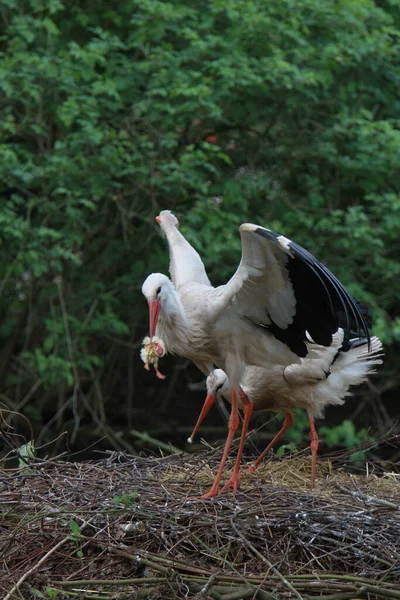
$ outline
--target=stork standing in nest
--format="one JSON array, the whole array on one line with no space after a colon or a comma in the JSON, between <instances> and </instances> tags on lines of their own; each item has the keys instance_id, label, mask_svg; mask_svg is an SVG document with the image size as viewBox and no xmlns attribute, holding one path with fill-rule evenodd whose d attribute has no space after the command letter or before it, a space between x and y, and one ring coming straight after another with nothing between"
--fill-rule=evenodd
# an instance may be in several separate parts
<instances>
[{"instance_id":1,"label":"stork standing in nest","mask_svg":"<svg viewBox=\"0 0 400 600\"><path fill-rule=\"evenodd\" d=\"M284 367L280 365L272 365L266 368L247 367L240 385L251 402L253 411L268 410L278 412L284 411L285 419L282 427L248 471L253 472L259 465L270 450L293 424L293 411L296 407L305 409L309 418L312 457L311 476L311 487L315 488L316 459L318 447L318 437L314 423L315 418L323 417L324 409L330 405L342 405L346 397L351 395L349 388L360 384L366 380L367 376L375 372L375 366L382 363L382 345L378 337L371 337L370 349L366 340L350 340L348 351L342 351L344 332L341 328L333 337L332 345L328 348L309 343L308 357L303 359L301 364ZM220 369L216 369L207 378L207 397L194 429L188 441L191 443L205 417L219 396L229 401L230 384L226 373ZM330 373L329 377L322 380L312 379L312 368L321 362L326 365L326 359L331 360ZM233 471L239 471L240 461L245 439L242 434L237 460Z\"/></svg>"},{"instance_id":2,"label":"stork standing in nest","mask_svg":"<svg viewBox=\"0 0 400 600\"><path fill-rule=\"evenodd\" d=\"M207 377L217 365L229 376L231 413L228 425L228 434L220 466L211 489L203 497L217 496L224 467L234 435L239 425L238 396L243 406L244 414L243 437L253 406L241 384L246 365L259 367L299 365L309 352L307 340L311 337L316 344L329 347L340 324L343 329L346 344L353 330L359 337L364 336L370 346L370 337L367 323L361 309L337 278L321 263L306 250L285 237L255 224L246 223L241 225L242 257L236 272L226 284L215 288L211 285L200 257L180 232L178 220L170 211L162 211L156 219L167 237L169 246L171 279L160 273L153 273L143 282L142 291L148 302L150 321L150 341L155 336L163 340L165 352L189 358ZM331 361L317 363L310 360L311 377L318 380L326 379ZM240 483L239 472L235 471L223 489L231 487L236 491ZM160 354L161 350L157 347L154 354Z\"/></svg>"}]
</instances>

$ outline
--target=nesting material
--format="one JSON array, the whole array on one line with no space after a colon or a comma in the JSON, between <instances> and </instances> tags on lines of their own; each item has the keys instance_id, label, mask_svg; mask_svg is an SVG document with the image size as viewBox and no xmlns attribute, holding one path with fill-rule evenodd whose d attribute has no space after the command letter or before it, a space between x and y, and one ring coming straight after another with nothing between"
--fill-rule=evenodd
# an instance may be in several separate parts
<instances>
[{"instance_id":1,"label":"nesting material","mask_svg":"<svg viewBox=\"0 0 400 600\"><path fill-rule=\"evenodd\" d=\"M320 458L318 462L316 489L311 492L309 483L310 459L307 455L267 460L254 475L245 474L236 497L230 492L211 500L192 500L210 488L222 451L209 449L194 455L176 455L158 458L135 457L120 453L111 453L101 460L81 463L51 461L34 464L26 468L0 471L0 501L3 517L0 524L1 573L0 585L3 598L40 598L35 589L50 598L50 590L59 590L57 598L151 598L156 600L177 598L210 599L233 598L290 599L296 597L305 600L322 597L379 599L383 597L400 598L400 484L396 473L378 477L370 467L369 476L352 475ZM233 467L233 456L227 465Z\"/></svg>"},{"instance_id":2,"label":"nesting material","mask_svg":"<svg viewBox=\"0 0 400 600\"><path fill-rule=\"evenodd\" d=\"M155 368L156 376L160 379L164 379L167 377L161 373L158 368L158 363L160 358L164 356L166 352L165 345L162 339L156 336L150 337L146 336L143 341L141 350L140 355L142 360L145 364L145 369L150 371L150 364Z\"/></svg>"}]
</instances>

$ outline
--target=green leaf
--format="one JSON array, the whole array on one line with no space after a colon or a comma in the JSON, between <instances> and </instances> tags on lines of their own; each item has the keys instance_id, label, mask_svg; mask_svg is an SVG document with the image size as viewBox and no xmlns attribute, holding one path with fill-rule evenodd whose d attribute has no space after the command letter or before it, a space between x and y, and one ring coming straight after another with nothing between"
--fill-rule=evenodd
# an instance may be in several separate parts
<instances>
[{"instance_id":1,"label":"green leaf","mask_svg":"<svg viewBox=\"0 0 400 600\"><path fill-rule=\"evenodd\" d=\"M23 468L28 463L30 459L34 459L36 458L34 441L32 440L21 446L18 450L19 457L18 464L19 468Z\"/></svg>"},{"instance_id":2,"label":"green leaf","mask_svg":"<svg viewBox=\"0 0 400 600\"><path fill-rule=\"evenodd\" d=\"M281 457L288 453L298 452L296 445L292 442L290 443L281 445L276 451L276 456Z\"/></svg>"},{"instance_id":3,"label":"green leaf","mask_svg":"<svg viewBox=\"0 0 400 600\"><path fill-rule=\"evenodd\" d=\"M79 527L77 523L72 518L69 522L69 526L72 533L72 535L74 538L78 538L81 536L81 532Z\"/></svg>"},{"instance_id":4,"label":"green leaf","mask_svg":"<svg viewBox=\"0 0 400 600\"><path fill-rule=\"evenodd\" d=\"M122 504L127 508L133 505L137 502L137 494L135 493L124 493L121 495L115 496L112 500L113 503L118 504Z\"/></svg>"}]
</instances>

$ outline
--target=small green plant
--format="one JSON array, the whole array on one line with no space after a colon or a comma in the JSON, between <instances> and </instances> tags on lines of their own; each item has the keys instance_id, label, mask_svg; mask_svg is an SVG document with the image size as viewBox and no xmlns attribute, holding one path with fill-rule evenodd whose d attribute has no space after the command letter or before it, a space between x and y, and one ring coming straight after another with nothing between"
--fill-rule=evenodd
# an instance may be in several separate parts
<instances>
[{"instance_id":1,"label":"small green plant","mask_svg":"<svg viewBox=\"0 0 400 600\"><path fill-rule=\"evenodd\" d=\"M69 537L71 540L76 541L78 542L82 536L82 534L78 524L72 518L69 522L69 526L71 530L71 533ZM83 553L81 549L77 549L77 555L79 558L83 558Z\"/></svg>"},{"instance_id":2,"label":"small green plant","mask_svg":"<svg viewBox=\"0 0 400 600\"><path fill-rule=\"evenodd\" d=\"M288 453L294 453L298 452L296 444L293 442L288 443L290 444L284 444L279 447L275 453L277 457L281 457Z\"/></svg>"},{"instance_id":3,"label":"small green plant","mask_svg":"<svg viewBox=\"0 0 400 600\"><path fill-rule=\"evenodd\" d=\"M78 524L77 524L75 520L71 519L69 523L69 528L70 526L71 532L70 539L78 540L81 536L82 535Z\"/></svg>"},{"instance_id":4,"label":"small green plant","mask_svg":"<svg viewBox=\"0 0 400 600\"><path fill-rule=\"evenodd\" d=\"M364 442L369 441L374 441L374 438L368 435L365 427L357 430L353 422L348 419L333 427L329 427L325 426L317 427L320 443L324 445L329 449L341 447L350 449L359 446ZM285 438L290 442L279 447L276 452L276 456L282 456L288 452L292 452L298 447L304 444L308 440L309 428L309 423L305 410L296 409L294 412L293 426L285 433ZM351 455L351 460L361 460L365 459L365 451L357 451ZM276 417L279 422L283 421L283 414Z\"/></svg>"},{"instance_id":5,"label":"small green plant","mask_svg":"<svg viewBox=\"0 0 400 600\"><path fill-rule=\"evenodd\" d=\"M374 438L368 435L365 428L362 428L357 431L353 422L349 420L345 420L340 424L331 428L324 426L320 428L320 435L326 445L330 449L337 446L342 446L349 448L355 447L366 441L373 441Z\"/></svg>"},{"instance_id":6,"label":"small green plant","mask_svg":"<svg viewBox=\"0 0 400 600\"><path fill-rule=\"evenodd\" d=\"M19 454L18 467L24 471L21 471L25 474L32 472L32 469L26 468L24 469L28 464L30 459L36 459L34 440L32 440L27 443L21 446L18 452Z\"/></svg>"},{"instance_id":7,"label":"small green plant","mask_svg":"<svg viewBox=\"0 0 400 600\"><path fill-rule=\"evenodd\" d=\"M122 504L127 508L135 504L137 500L137 494L135 493L123 493L122 495L116 496L111 501L115 504Z\"/></svg>"},{"instance_id":8,"label":"small green plant","mask_svg":"<svg viewBox=\"0 0 400 600\"><path fill-rule=\"evenodd\" d=\"M59 596L61 592L61 590L49 587L48 585L45 589L46 594L48 599L51 600L56 600ZM41 598L46 597L42 595Z\"/></svg>"}]
</instances>

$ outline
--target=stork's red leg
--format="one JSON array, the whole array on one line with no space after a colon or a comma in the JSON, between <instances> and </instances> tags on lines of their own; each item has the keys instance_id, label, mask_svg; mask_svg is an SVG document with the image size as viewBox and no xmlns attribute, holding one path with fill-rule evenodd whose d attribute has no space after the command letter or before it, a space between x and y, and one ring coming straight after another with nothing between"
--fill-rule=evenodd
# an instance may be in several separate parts
<instances>
[{"instance_id":1,"label":"stork's red leg","mask_svg":"<svg viewBox=\"0 0 400 600\"><path fill-rule=\"evenodd\" d=\"M208 394L205 400L203 407L199 416L196 424L191 435L188 439L188 443L192 443L193 439L196 434L199 427L211 408L214 404L216 400L216 395L214 394Z\"/></svg>"},{"instance_id":2,"label":"stork's red leg","mask_svg":"<svg viewBox=\"0 0 400 600\"><path fill-rule=\"evenodd\" d=\"M240 484L240 473L239 475L241 458L242 456L250 418L253 411L253 405L243 390L241 388L240 393L240 397L243 407L244 412L244 416L242 430L238 452L232 475L231 477L222 489L221 492L231 487L233 488L233 491L235 494Z\"/></svg>"},{"instance_id":3,"label":"stork's red leg","mask_svg":"<svg viewBox=\"0 0 400 600\"><path fill-rule=\"evenodd\" d=\"M311 488L314 489L315 487L316 463L317 454L319 443L318 436L315 427L313 419L309 417L310 431L310 435L311 443L310 445L312 457L311 478Z\"/></svg>"},{"instance_id":4,"label":"stork's red leg","mask_svg":"<svg viewBox=\"0 0 400 600\"><path fill-rule=\"evenodd\" d=\"M210 498L219 494L219 485L231 445L236 431L239 425L238 402L236 392L233 388L231 391L231 412L228 424L228 434L221 462L214 482L210 490L200 498Z\"/></svg>"},{"instance_id":5,"label":"stork's red leg","mask_svg":"<svg viewBox=\"0 0 400 600\"><path fill-rule=\"evenodd\" d=\"M287 430L292 426L293 422L293 417L291 413L285 411L285 420L281 429L260 455L254 463L254 464L247 469L248 472L253 472L257 468L271 448L274 446Z\"/></svg>"}]
</instances>

